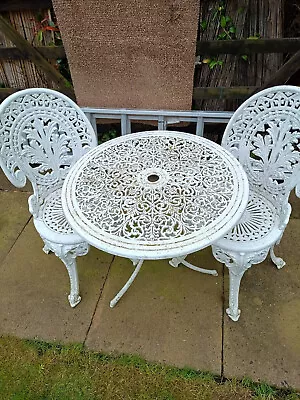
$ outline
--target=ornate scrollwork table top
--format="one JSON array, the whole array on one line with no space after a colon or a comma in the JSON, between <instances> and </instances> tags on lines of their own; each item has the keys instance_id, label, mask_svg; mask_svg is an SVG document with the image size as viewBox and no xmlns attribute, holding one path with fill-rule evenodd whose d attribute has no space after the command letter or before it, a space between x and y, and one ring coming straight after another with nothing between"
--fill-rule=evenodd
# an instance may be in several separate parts
<instances>
[{"instance_id":1,"label":"ornate scrollwork table top","mask_svg":"<svg viewBox=\"0 0 300 400\"><path fill-rule=\"evenodd\" d=\"M70 171L64 183L62 194L62 204L67 220L76 232L92 245L109 253L135 259L161 259L180 256L197 251L209 245L224 235L237 223L247 204L249 188L246 175L242 167L230 153L214 142L198 136L180 132L168 131L147 131L123 136L109 141L96 147L83 156Z\"/></svg>"}]
</instances>

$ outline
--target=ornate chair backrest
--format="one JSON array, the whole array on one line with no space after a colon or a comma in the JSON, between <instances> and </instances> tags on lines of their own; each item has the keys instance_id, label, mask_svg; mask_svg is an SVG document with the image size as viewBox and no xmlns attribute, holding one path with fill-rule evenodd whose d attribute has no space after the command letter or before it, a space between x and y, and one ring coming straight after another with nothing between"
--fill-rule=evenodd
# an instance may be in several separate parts
<instances>
[{"instance_id":1,"label":"ornate chair backrest","mask_svg":"<svg viewBox=\"0 0 300 400\"><path fill-rule=\"evenodd\" d=\"M294 86L284 85L266 89L252 96L237 109L231 118L225 130L221 144L236 157L244 167L248 177L250 189L259 191L263 190L272 203L279 209L286 206L290 192L295 186L300 184L300 88ZM296 195L299 191L296 186Z\"/></svg>"},{"instance_id":2,"label":"ornate chair backrest","mask_svg":"<svg viewBox=\"0 0 300 400\"><path fill-rule=\"evenodd\" d=\"M17 187L24 187L27 178L31 181L34 192L31 201L38 207L48 194L61 187L68 171L81 156L97 144L96 135L89 121L80 108L68 97L56 91L48 89L35 88L22 90L8 97L0 106L0 165L9 180Z\"/></svg>"}]
</instances>

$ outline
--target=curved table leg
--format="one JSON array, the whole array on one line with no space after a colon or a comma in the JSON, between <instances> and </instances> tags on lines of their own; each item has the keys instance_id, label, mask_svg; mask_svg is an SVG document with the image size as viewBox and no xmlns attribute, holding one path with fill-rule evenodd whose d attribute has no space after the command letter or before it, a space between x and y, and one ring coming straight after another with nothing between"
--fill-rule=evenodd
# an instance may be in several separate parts
<instances>
[{"instance_id":1,"label":"curved table leg","mask_svg":"<svg viewBox=\"0 0 300 400\"><path fill-rule=\"evenodd\" d=\"M138 266L136 265L138 264L140 260L138 259L130 259L134 266Z\"/></svg>"},{"instance_id":2,"label":"curved table leg","mask_svg":"<svg viewBox=\"0 0 300 400\"><path fill-rule=\"evenodd\" d=\"M218 272L215 270L210 270L197 267L193 265L186 261L185 262L185 258L188 256L184 256L180 257L176 257L170 260L169 263L172 266L176 268L180 265L178 264L182 264L187 267L198 272L199 272L212 275L214 276L218 276Z\"/></svg>"},{"instance_id":3,"label":"curved table leg","mask_svg":"<svg viewBox=\"0 0 300 400\"><path fill-rule=\"evenodd\" d=\"M138 262L134 271L126 283L123 287L117 294L110 302L110 307L113 308L117 303L120 299L126 292L129 288L137 275L142 265L144 260L142 259L141 258Z\"/></svg>"}]
</instances>

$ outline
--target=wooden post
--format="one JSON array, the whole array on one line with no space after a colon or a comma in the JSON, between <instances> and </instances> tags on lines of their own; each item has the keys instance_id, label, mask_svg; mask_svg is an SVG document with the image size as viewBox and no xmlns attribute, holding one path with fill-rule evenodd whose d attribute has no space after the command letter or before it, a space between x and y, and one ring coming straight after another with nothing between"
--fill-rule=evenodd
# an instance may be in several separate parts
<instances>
[{"instance_id":1,"label":"wooden post","mask_svg":"<svg viewBox=\"0 0 300 400\"><path fill-rule=\"evenodd\" d=\"M23 55L25 59L30 59L38 68L42 69L49 79L50 79L57 83L59 90L69 96L70 98L75 99L75 95L74 90L70 82L66 79L39 53L39 51L35 48L15 30L12 26L4 17L0 15L0 29L6 37L12 41Z\"/></svg>"},{"instance_id":2,"label":"wooden post","mask_svg":"<svg viewBox=\"0 0 300 400\"><path fill-rule=\"evenodd\" d=\"M274 86L279 85L285 84L290 77L299 70L300 66L300 50L292 56L273 76L270 80L269 80L260 88L258 89L260 90Z\"/></svg>"}]
</instances>

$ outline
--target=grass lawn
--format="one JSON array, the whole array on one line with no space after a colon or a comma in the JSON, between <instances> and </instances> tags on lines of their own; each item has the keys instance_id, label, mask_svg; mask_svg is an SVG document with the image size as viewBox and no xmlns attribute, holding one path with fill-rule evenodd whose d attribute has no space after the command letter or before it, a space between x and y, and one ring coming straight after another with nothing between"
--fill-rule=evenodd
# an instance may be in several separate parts
<instances>
[{"instance_id":1,"label":"grass lawn","mask_svg":"<svg viewBox=\"0 0 300 400\"><path fill-rule=\"evenodd\" d=\"M7 400L53 399L57 400L90 399L116 399L171 400L210 399L215 400L238 399L285 399L293 400L300 399L300 395L291 390L280 390L265 384L255 384L250 379L236 380L225 380L207 373L202 373L186 368L180 369L147 362L138 357L124 355L118 356L106 355L88 351L81 345L75 345L67 346L36 341L22 340L10 337L0 337L0 399Z\"/></svg>"}]
</instances>

